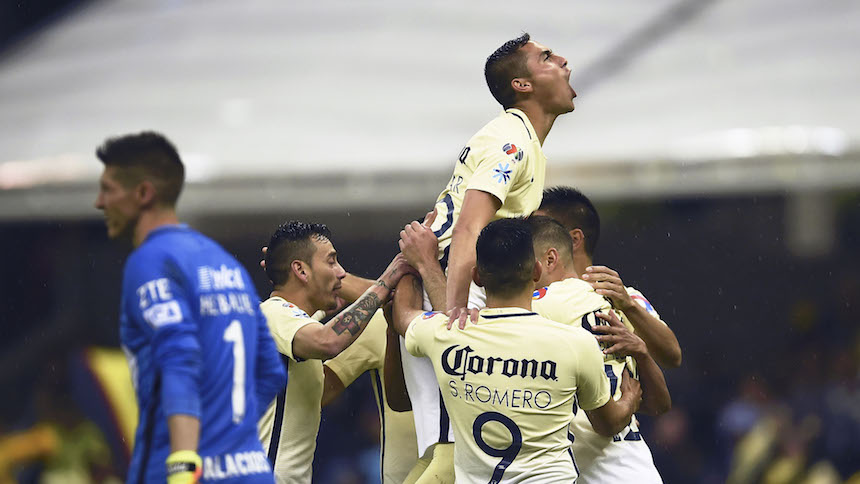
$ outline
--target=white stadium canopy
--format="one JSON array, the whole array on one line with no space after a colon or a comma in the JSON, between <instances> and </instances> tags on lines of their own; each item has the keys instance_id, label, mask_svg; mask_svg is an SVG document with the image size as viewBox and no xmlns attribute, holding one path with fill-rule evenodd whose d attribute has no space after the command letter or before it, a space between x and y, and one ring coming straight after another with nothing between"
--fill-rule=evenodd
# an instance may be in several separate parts
<instances>
[{"instance_id":1,"label":"white stadium canopy","mask_svg":"<svg viewBox=\"0 0 860 484\"><path fill-rule=\"evenodd\" d=\"M559 119L544 146L550 162L548 182L584 185L596 197L655 196L785 190L813 190L860 186L860 65L856 53L860 45L860 2L845 0L782 0L546 2L484 1L399 2L395 1L166 0L93 1L3 53L0 63L0 218L19 219L98 216L91 205L101 167L92 153L107 136L153 128L175 141L188 167L190 187L182 202L186 212L212 213L272 210L285 205L330 208L387 206L396 203L428 205L441 188L464 142L500 109L486 89L482 70L485 57L504 41L524 31L569 59L578 96L576 111Z\"/></svg>"}]
</instances>

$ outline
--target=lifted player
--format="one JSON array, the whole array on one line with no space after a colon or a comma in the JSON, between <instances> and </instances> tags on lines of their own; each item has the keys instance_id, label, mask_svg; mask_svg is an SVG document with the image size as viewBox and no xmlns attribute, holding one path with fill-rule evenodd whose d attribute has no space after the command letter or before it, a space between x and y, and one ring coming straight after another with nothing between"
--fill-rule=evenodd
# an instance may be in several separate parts
<instances>
[{"instance_id":1,"label":"lifted player","mask_svg":"<svg viewBox=\"0 0 860 484\"><path fill-rule=\"evenodd\" d=\"M492 94L505 111L477 132L462 150L449 183L440 194L435 205L438 216L432 227L438 238L438 257L447 271L446 298L439 310L469 306L475 308L484 307L483 290L471 284L470 272L476 261L475 245L479 232L492 220L528 215L539 206L544 185L546 159L542 151L542 145L559 115L573 111L576 94L570 84L570 71L566 59L525 35L507 42L487 58L484 77ZM419 454L423 459L419 465L428 465L427 460L451 455L450 447L453 437L429 361L414 358L403 350L403 369L414 412ZM430 482L451 482L452 470L449 457L447 463L434 462ZM414 482L414 473L407 482Z\"/></svg>"}]
</instances>

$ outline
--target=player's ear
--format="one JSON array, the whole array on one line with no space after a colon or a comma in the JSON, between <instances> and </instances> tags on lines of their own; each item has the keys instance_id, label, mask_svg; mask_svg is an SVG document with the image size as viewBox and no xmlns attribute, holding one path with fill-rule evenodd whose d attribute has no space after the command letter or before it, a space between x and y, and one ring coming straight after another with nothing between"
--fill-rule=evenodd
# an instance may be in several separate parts
<instances>
[{"instance_id":1,"label":"player's ear","mask_svg":"<svg viewBox=\"0 0 860 484\"><path fill-rule=\"evenodd\" d=\"M477 266L473 266L471 272L472 279L477 286L482 287L483 287L477 268Z\"/></svg>"},{"instance_id":2,"label":"player's ear","mask_svg":"<svg viewBox=\"0 0 860 484\"><path fill-rule=\"evenodd\" d=\"M518 93L528 93L533 91L533 87L531 82L525 78L515 78L511 80L511 85L514 91Z\"/></svg>"},{"instance_id":3,"label":"player's ear","mask_svg":"<svg viewBox=\"0 0 860 484\"><path fill-rule=\"evenodd\" d=\"M546 270L550 271L558 264L559 260L559 255L557 249L552 247L547 250L545 255L546 265Z\"/></svg>"},{"instance_id":4,"label":"player's ear","mask_svg":"<svg viewBox=\"0 0 860 484\"><path fill-rule=\"evenodd\" d=\"M572 246L574 254L578 251L583 249L585 238L583 231L578 228L568 231L573 241L573 245Z\"/></svg>"},{"instance_id":5,"label":"player's ear","mask_svg":"<svg viewBox=\"0 0 860 484\"><path fill-rule=\"evenodd\" d=\"M543 270L543 268L539 260L535 260L535 262L533 270L533 282L537 283L541 278Z\"/></svg>"},{"instance_id":6,"label":"player's ear","mask_svg":"<svg viewBox=\"0 0 860 484\"><path fill-rule=\"evenodd\" d=\"M144 180L135 187L135 197L141 207L145 207L153 205L156 200L156 189L153 183L148 180Z\"/></svg>"},{"instance_id":7,"label":"player's ear","mask_svg":"<svg viewBox=\"0 0 860 484\"><path fill-rule=\"evenodd\" d=\"M307 283L308 281L308 271L306 266L304 262L299 260L292 261L290 266L293 273L300 281Z\"/></svg>"}]
</instances>

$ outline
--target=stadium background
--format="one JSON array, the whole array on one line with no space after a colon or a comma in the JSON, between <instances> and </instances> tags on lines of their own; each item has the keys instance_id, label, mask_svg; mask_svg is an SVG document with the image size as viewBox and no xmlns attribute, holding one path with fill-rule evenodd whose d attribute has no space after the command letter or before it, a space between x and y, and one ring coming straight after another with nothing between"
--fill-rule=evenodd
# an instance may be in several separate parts
<instances>
[{"instance_id":1,"label":"stadium background","mask_svg":"<svg viewBox=\"0 0 860 484\"><path fill-rule=\"evenodd\" d=\"M374 278L394 253L398 228L425 212L446 181L464 141L499 111L482 80L483 59L499 44L525 30L566 57L573 69L577 111L558 120L546 143L549 185L574 184L596 201L604 223L596 261L619 270L626 284L641 289L676 333L684 351L682 368L665 371L675 408L658 419L643 418L643 432L666 483L731 482L843 482L860 470L860 335L856 312L860 304L860 122L859 3L846 0L531 2L363 2L91 1L0 3L0 329L0 481L101 482L123 469L121 445L95 429L114 427L92 373L101 357L93 348L116 347L120 267L129 250L107 241L99 213L92 207L101 168L92 151L106 136L145 129L159 129L177 144L189 168L179 216L223 244L249 268L262 295L269 291L258 265L259 250L277 224L291 217L328 223L347 271ZM376 410L367 380L361 379L322 419L314 481L322 483L375 482L377 465ZM44 456L11 468L8 463L28 453Z\"/></svg>"}]
</instances>

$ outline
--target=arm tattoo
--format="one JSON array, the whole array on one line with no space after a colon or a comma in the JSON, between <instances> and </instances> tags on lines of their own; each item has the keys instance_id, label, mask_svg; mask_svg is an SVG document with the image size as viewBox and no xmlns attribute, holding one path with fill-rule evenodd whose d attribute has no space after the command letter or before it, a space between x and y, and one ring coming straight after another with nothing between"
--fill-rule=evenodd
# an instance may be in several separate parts
<instances>
[{"instance_id":1,"label":"arm tattoo","mask_svg":"<svg viewBox=\"0 0 860 484\"><path fill-rule=\"evenodd\" d=\"M380 279L375 282L375 284L384 288L390 292L391 290L391 289L384 281Z\"/></svg>"},{"instance_id":2,"label":"arm tattoo","mask_svg":"<svg viewBox=\"0 0 860 484\"><path fill-rule=\"evenodd\" d=\"M381 302L378 296L374 292L369 292L358 300L357 302L337 316L332 328L335 333L340 335L347 330L354 336L360 332L364 324L368 322L379 307Z\"/></svg>"}]
</instances>

